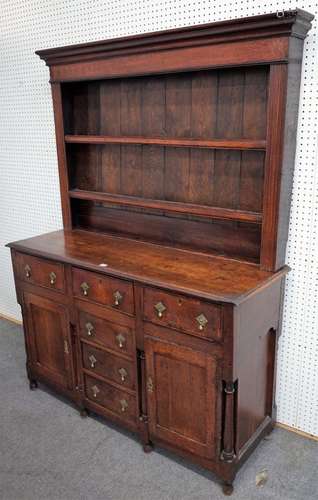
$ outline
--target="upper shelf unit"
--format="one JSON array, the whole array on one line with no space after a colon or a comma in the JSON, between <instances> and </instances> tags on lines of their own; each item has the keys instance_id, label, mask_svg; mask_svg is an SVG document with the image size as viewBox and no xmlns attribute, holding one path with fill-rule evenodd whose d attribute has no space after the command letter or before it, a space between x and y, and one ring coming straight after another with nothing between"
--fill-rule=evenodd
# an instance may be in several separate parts
<instances>
[{"instance_id":1,"label":"upper shelf unit","mask_svg":"<svg viewBox=\"0 0 318 500\"><path fill-rule=\"evenodd\" d=\"M300 9L291 11L111 40L37 52L50 68L55 118L64 226L69 229L77 227L218 254L258 263L262 269L276 270L283 265L288 231L288 217L291 192L303 43L313 17Z\"/></svg>"}]
</instances>

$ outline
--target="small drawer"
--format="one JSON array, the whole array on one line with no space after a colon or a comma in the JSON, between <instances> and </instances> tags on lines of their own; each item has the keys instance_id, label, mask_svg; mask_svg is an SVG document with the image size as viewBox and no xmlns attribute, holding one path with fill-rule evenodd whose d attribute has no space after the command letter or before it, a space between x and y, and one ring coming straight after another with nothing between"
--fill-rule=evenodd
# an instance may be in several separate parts
<instances>
[{"instance_id":1,"label":"small drawer","mask_svg":"<svg viewBox=\"0 0 318 500\"><path fill-rule=\"evenodd\" d=\"M109 277L96 273L80 269L73 268L73 292L76 297L86 299L101 304L112 307L116 309L130 314L134 314L134 310L133 287L131 283L127 281Z\"/></svg>"},{"instance_id":2,"label":"small drawer","mask_svg":"<svg viewBox=\"0 0 318 500\"><path fill-rule=\"evenodd\" d=\"M24 254L16 253L15 262L17 273L19 279L32 284L60 291L65 291L65 286L64 265L57 262Z\"/></svg>"},{"instance_id":3,"label":"small drawer","mask_svg":"<svg viewBox=\"0 0 318 500\"><path fill-rule=\"evenodd\" d=\"M107 383L88 375L84 376L85 391L86 397L93 402L98 404L104 407L108 410L118 415L127 420L136 422L137 408L137 401L135 396L123 391L122 391Z\"/></svg>"},{"instance_id":4,"label":"small drawer","mask_svg":"<svg viewBox=\"0 0 318 500\"><path fill-rule=\"evenodd\" d=\"M200 337L207 338L213 340L220 340L222 337L222 307L218 305L195 299L169 293L154 289L148 288L144 290L144 319L153 323L184 331Z\"/></svg>"},{"instance_id":5,"label":"small drawer","mask_svg":"<svg viewBox=\"0 0 318 500\"><path fill-rule=\"evenodd\" d=\"M131 356L133 355L134 345L134 340L132 330L126 326L115 324L82 311L79 312L80 337L100 344L105 347L124 354Z\"/></svg>"},{"instance_id":6,"label":"small drawer","mask_svg":"<svg viewBox=\"0 0 318 500\"><path fill-rule=\"evenodd\" d=\"M135 384L134 367L131 362L108 352L94 347L86 343L82 343L82 347L83 367L88 370L106 378L118 384L131 389L135 390Z\"/></svg>"}]
</instances>

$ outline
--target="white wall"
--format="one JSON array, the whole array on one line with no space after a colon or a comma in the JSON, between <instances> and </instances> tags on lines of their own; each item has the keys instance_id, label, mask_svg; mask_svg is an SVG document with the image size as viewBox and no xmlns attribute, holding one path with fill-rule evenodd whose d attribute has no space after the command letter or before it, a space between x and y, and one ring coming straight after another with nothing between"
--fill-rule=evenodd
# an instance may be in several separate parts
<instances>
[{"instance_id":1,"label":"white wall","mask_svg":"<svg viewBox=\"0 0 318 500\"><path fill-rule=\"evenodd\" d=\"M21 318L16 302L9 253L3 246L7 242L54 230L62 227L59 196L58 175L48 69L33 52L37 49L84 42L238 17L260 14L296 7L291 1L274 2L251 0L232 1L228 0L131 0L0 0L0 244L0 313L15 318ZM316 303L318 296L318 244L317 127L318 111L317 88L317 21L305 43L300 109L298 141L287 262L293 268L287 280L283 331L279 346L277 391L278 421L318 436L318 309ZM308 0L299 2L298 7L308 10L318 17L318 2Z\"/></svg>"}]
</instances>

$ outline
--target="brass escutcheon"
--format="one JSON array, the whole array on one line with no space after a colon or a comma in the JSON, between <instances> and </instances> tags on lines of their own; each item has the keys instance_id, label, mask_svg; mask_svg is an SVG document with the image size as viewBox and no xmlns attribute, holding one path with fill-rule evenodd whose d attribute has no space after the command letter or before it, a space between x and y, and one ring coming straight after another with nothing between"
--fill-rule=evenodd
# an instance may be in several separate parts
<instances>
[{"instance_id":1,"label":"brass escutcheon","mask_svg":"<svg viewBox=\"0 0 318 500\"><path fill-rule=\"evenodd\" d=\"M95 385L91 387L91 389L93 393L93 397L96 398L98 393L100 392L100 389Z\"/></svg>"},{"instance_id":2,"label":"brass escutcheon","mask_svg":"<svg viewBox=\"0 0 318 500\"><path fill-rule=\"evenodd\" d=\"M147 382L147 390L149 393L153 393L154 389L154 387L153 382L151 377L148 377Z\"/></svg>"}]
</instances>

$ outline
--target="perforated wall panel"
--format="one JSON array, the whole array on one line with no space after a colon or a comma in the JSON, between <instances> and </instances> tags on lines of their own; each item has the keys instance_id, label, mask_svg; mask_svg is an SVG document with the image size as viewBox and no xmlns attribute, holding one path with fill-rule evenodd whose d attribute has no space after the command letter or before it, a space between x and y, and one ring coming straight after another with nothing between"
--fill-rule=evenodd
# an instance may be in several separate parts
<instances>
[{"instance_id":1,"label":"perforated wall panel","mask_svg":"<svg viewBox=\"0 0 318 500\"><path fill-rule=\"evenodd\" d=\"M0 178L1 185L0 208L0 313L16 318L21 318L16 302L9 252L3 245L7 242L54 230L62 227L52 108L47 68L33 52L37 49L77 43L258 14L296 7L293 2L287 1L274 2L250 0L231 1L227 0L94 0L1 0L0 31ZM318 436L318 314L316 305L318 297L318 236L317 135L318 101L317 21L315 20L305 44L300 106L298 141L287 260L292 269L287 279L283 319L283 329L278 352L277 397L278 421ZM308 0L299 2L298 7L308 10L318 17L318 2Z\"/></svg>"}]
</instances>

